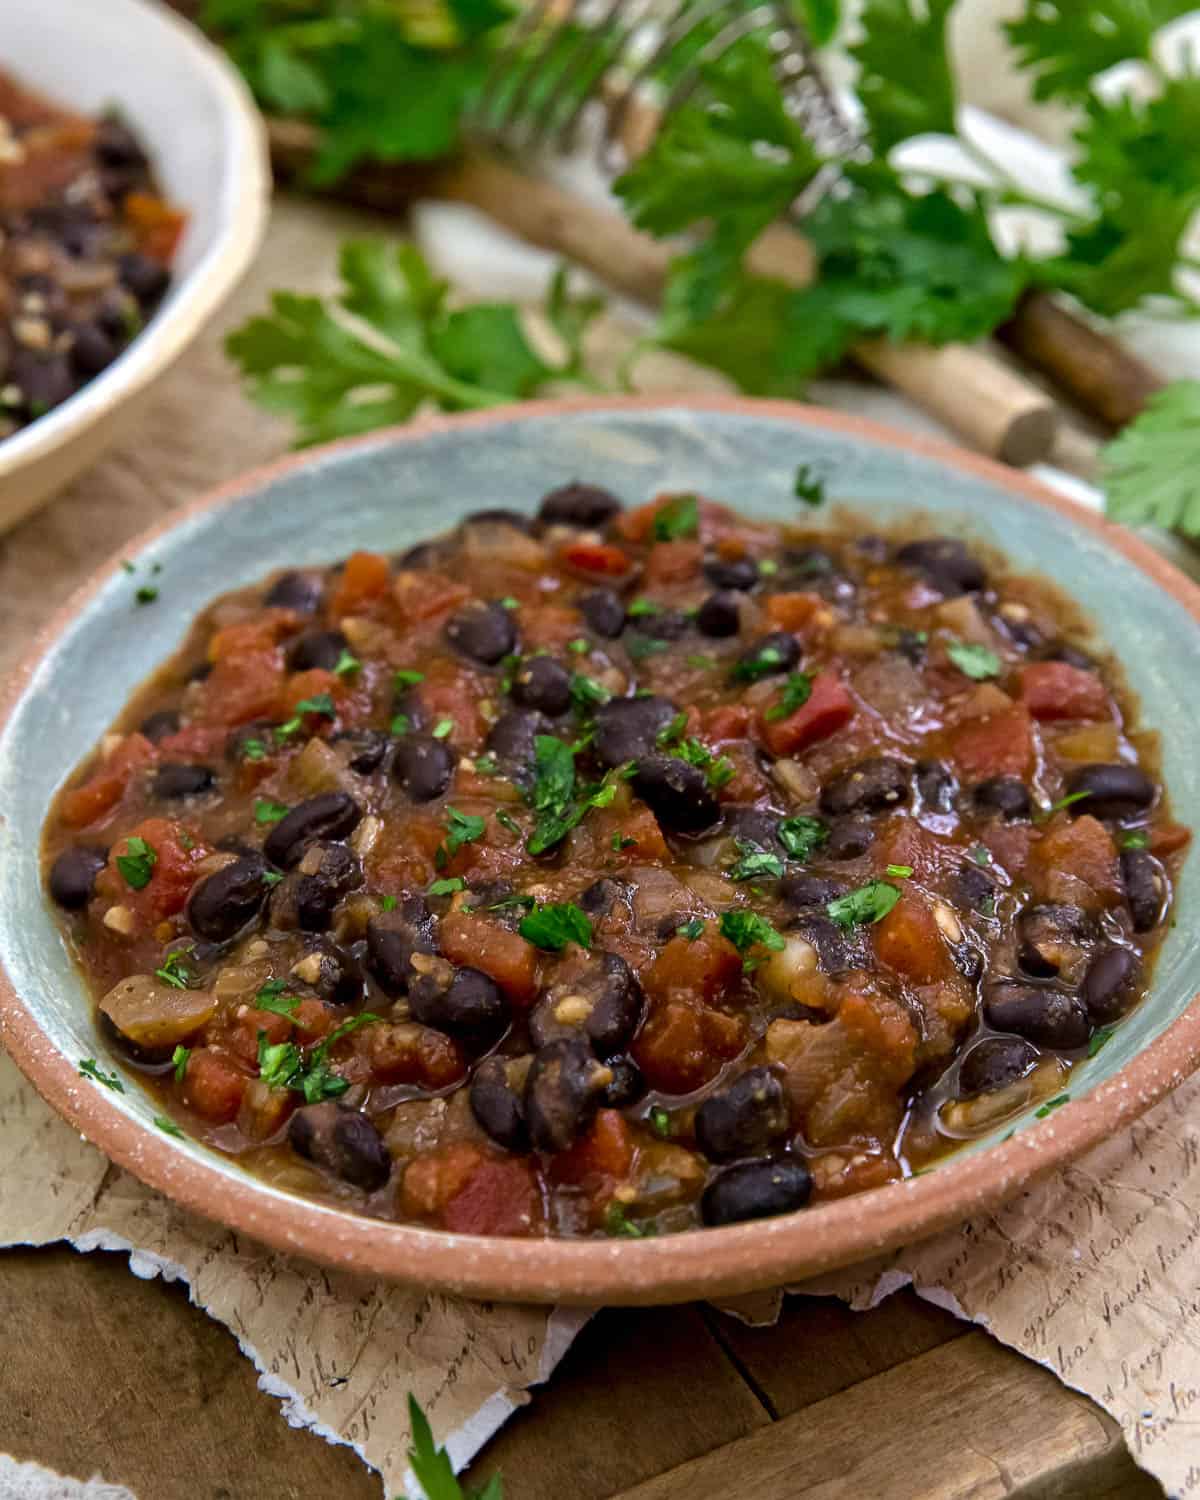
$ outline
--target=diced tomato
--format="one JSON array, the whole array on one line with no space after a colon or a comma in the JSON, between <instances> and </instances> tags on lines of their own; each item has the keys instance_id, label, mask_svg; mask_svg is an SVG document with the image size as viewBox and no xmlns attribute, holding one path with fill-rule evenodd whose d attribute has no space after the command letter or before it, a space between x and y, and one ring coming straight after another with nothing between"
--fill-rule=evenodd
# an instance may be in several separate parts
<instances>
[{"instance_id":1,"label":"diced tomato","mask_svg":"<svg viewBox=\"0 0 1200 1500\"><path fill-rule=\"evenodd\" d=\"M268 616L223 629L214 636L208 649L213 668L201 685L195 718L202 724L236 725L255 718L275 718L279 710L284 674L283 654L277 642L282 622L277 616Z\"/></svg>"},{"instance_id":2,"label":"diced tomato","mask_svg":"<svg viewBox=\"0 0 1200 1500\"><path fill-rule=\"evenodd\" d=\"M164 264L170 264L187 223L187 216L156 195L134 190L128 193L123 200L122 209L140 252Z\"/></svg>"},{"instance_id":3,"label":"diced tomato","mask_svg":"<svg viewBox=\"0 0 1200 1500\"><path fill-rule=\"evenodd\" d=\"M347 559L329 607L334 618L367 612L367 605L387 594L391 581L391 570L387 558L377 553L358 550Z\"/></svg>"},{"instance_id":4,"label":"diced tomato","mask_svg":"<svg viewBox=\"0 0 1200 1500\"><path fill-rule=\"evenodd\" d=\"M411 1160L405 1171L401 1189L402 1204L406 1212L424 1217L440 1217L448 1202L460 1192L485 1158L484 1150L479 1146L465 1142L455 1142Z\"/></svg>"},{"instance_id":5,"label":"diced tomato","mask_svg":"<svg viewBox=\"0 0 1200 1500\"><path fill-rule=\"evenodd\" d=\"M470 1234L486 1234L509 1237L530 1235L538 1229L543 1218L541 1195L532 1163L527 1158L515 1157L501 1160L490 1158L482 1162L470 1175L463 1186L447 1203L442 1215L443 1227L452 1232Z\"/></svg>"},{"instance_id":6,"label":"diced tomato","mask_svg":"<svg viewBox=\"0 0 1200 1500\"><path fill-rule=\"evenodd\" d=\"M840 678L832 671L822 671L813 680L810 696L803 705L784 718L772 721L769 716L771 709L780 699L774 698L765 705L758 718L758 733L765 746L776 756L790 755L836 732L849 723L855 712L854 703Z\"/></svg>"},{"instance_id":7,"label":"diced tomato","mask_svg":"<svg viewBox=\"0 0 1200 1500\"><path fill-rule=\"evenodd\" d=\"M440 926L440 944L443 955L453 963L475 967L489 975L505 992L514 1004L522 1007L531 1005L537 994L537 950L518 934L481 917L462 912L452 912L443 919Z\"/></svg>"},{"instance_id":8,"label":"diced tomato","mask_svg":"<svg viewBox=\"0 0 1200 1500\"><path fill-rule=\"evenodd\" d=\"M551 604L534 604L522 608L519 615L521 640L526 652L538 649L560 650L569 642L580 637L585 628L582 618L578 610L561 605Z\"/></svg>"},{"instance_id":9,"label":"diced tomato","mask_svg":"<svg viewBox=\"0 0 1200 1500\"><path fill-rule=\"evenodd\" d=\"M1028 824L995 822L990 824L981 835L981 841L990 853L996 865L1012 876L1023 876L1028 862L1030 849L1033 839L1033 831Z\"/></svg>"},{"instance_id":10,"label":"diced tomato","mask_svg":"<svg viewBox=\"0 0 1200 1500\"><path fill-rule=\"evenodd\" d=\"M202 760L221 755L229 733L223 726L191 724L157 741L158 754L172 758L191 757Z\"/></svg>"},{"instance_id":11,"label":"diced tomato","mask_svg":"<svg viewBox=\"0 0 1200 1500\"><path fill-rule=\"evenodd\" d=\"M703 547L699 541L688 540L658 542L650 550L645 561L643 579L649 586L689 582L700 574L703 558Z\"/></svg>"},{"instance_id":12,"label":"diced tomato","mask_svg":"<svg viewBox=\"0 0 1200 1500\"><path fill-rule=\"evenodd\" d=\"M1096 673L1076 667L1065 662L1048 661L1029 664L1022 669L1020 675L1020 697L1033 717L1041 722L1071 719L1097 719L1107 716L1111 710L1109 695L1101 679Z\"/></svg>"},{"instance_id":13,"label":"diced tomato","mask_svg":"<svg viewBox=\"0 0 1200 1500\"><path fill-rule=\"evenodd\" d=\"M1117 902L1120 892L1116 848L1103 824L1089 814L1074 818L1058 817L1031 848L1028 877L1040 899L1079 905L1093 912Z\"/></svg>"},{"instance_id":14,"label":"diced tomato","mask_svg":"<svg viewBox=\"0 0 1200 1500\"><path fill-rule=\"evenodd\" d=\"M927 899L918 892L907 888L895 906L873 929L876 953L881 961L917 984L929 984L949 976L954 971L950 956Z\"/></svg>"},{"instance_id":15,"label":"diced tomato","mask_svg":"<svg viewBox=\"0 0 1200 1500\"><path fill-rule=\"evenodd\" d=\"M887 878L885 872L888 865L910 867L918 881L935 885L945 865L957 865L961 856L957 850L950 849L934 834L909 818L896 818L885 821L871 848L872 872L880 878Z\"/></svg>"},{"instance_id":16,"label":"diced tomato","mask_svg":"<svg viewBox=\"0 0 1200 1500\"><path fill-rule=\"evenodd\" d=\"M897 1086L910 1079L915 1066L918 1035L910 1017L900 1001L888 997L851 994L844 999L838 1010L837 1019L846 1030L848 1037L872 1053L883 1065L883 1081Z\"/></svg>"},{"instance_id":17,"label":"diced tomato","mask_svg":"<svg viewBox=\"0 0 1200 1500\"><path fill-rule=\"evenodd\" d=\"M579 1184L593 1196L601 1192L605 1198L610 1197L613 1184L628 1175L633 1164L634 1148L631 1130L623 1116L617 1110L605 1109L599 1111L587 1132L578 1138L571 1147L554 1158L550 1170L555 1181Z\"/></svg>"},{"instance_id":18,"label":"diced tomato","mask_svg":"<svg viewBox=\"0 0 1200 1500\"><path fill-rule=\"evenodd\" d=\"M325 1036L334 1026L337 1018L334 1010L322 1001L314 998L305 998L300 1000L291 1018L297 1032L307 1041L317 1040Z\"/></svg>"},{"instance_id":19,"label":"diced tomato","mask_svg":"<svg viewBox=\"0 0 1200 1500\"><path fill-rule=\"evenodd\" d=\"M440 573L428 571L414 571L399 574L392 593L404 623L414 624L448 615L471 597L471 590L467 585Z\"/></svg>"},{"instance_id":20,"label":"diced tomato","mask_svg":"<svg viewBox=\"0 0 1200 1500\"><path fill-rule=\"evenodd\" d=\"M632 1047L633 1055L651 1087L673 1094L689 1093L712 1080L726 1061L738 1054L744 1044L744 1027L738 1019L708 1008L678 1001L672 1001L654 1008Z\"/></svg>"},{"instance_id":21,"label":"diced tomato","mask_svg":"<svg viewBox=\"0 0 1200 1500\"><path fill-rule=\"evenodd\" d=\"M483 744L488 729L478 707L485 693L479 680L475 674L445 659L432 662L423 682L414 690L427 711L431 729L446 719L452 724L448 739L455 747L468 753L479 749Z\"/></svg>"},{"instance_id":22,"label":"diced tomato","mask_svg":"<svg viewBox=\"0 0 1200 1500\"><path fill-rule=\"evenodd\" d=\"M650 535L656 515L660 508L670 500L671 496L662 496L638 506L619 512L613 522L613 528L623 539L636 543L644 542Z\"/></svg>"},{"instance_id":23,"label":"diced tomato","mask_svg":"<svg viewBox=\"0 0 1200 1500\"><path fill-rule=\"evenodd\" d=\"M747 735L754 716L753 708L746 702L720 705L706 711L703 720L703 734L705 739L712 742L743 738Z\"/></svg>"},{"instance_id":24,"label":"diced tomato","mask_svg":"<svg viewBox=\"0 0 1200 1500\"><path fill-rule=\"evenodd\" d=\"M290 1017L251 1006L239 1007L237 1012L230 1020L224 1039L230 1050L246 1063L257 1065L259 1050L259 1032L264 1033L267 1045L276 1045L289 1040L294 1025Z\"/></svg>"},{"instance_id":25,"label":"diced tomato","mask_svg":"<svg viewBox=\"0 0 1200 1500\"><path fill-rule=\"evenodd\" d=\"M1023 705L1015 705L1009 709L983 717L970 719L957 726L949 735L949 754L962 775L969 781L979 781L1002 776L1024 777L1032 767L1033 743L1029 710Z\"/></svg>"},{"instance_id":26,"label":"diced tomato","mask_svg":"<svg viewBox=\"0 0 1200 1500\"><path fill-rule=\"evenodd\" d=\"M632 560L627 553L615 545L594 541L581 537L567 542L560 548L558 556L562 564L585 574L607 577L622 577L629 573L632 567Z\"/></svg>"},{"instance_id":27,"label":"diced tomato","mask_svg":"<svg viewBox=\"0 0 1200 1500\"><path fill-rule=\"evenodd\" d=\"M282 689L281 713L289 720L295 715L300 703L328 695L333 702L335 709L344 682L332 672L318 667L289 675ZM328 732L333 722L328 716L317 712L307 711L302 715L304 734L310 736L317 733Z\"/></svg>"},{"instance_id":28,"label":"diced tomato","mask_svg":"<svg viewBox=\"0 0 1200 1500\"><path fill-rule=\"evenodd\" d=\"M296 1093L288 1089L269 1087L260 1077L249 1081L244 1091L237 1118L238 1129L253 1141L264 1141L278 1133L301 1101Z\"/></svg>"},{"instance_id":29,"label":"diced tomato","mask_svg":"<svg viewBox=\"0 0 1200 1500\"><path fill-rule=\"evenodd\" d=\"M79 828L94 822L107 813L120 801L130 780L136 771L153 763L159 757L155 746L141 734L133 733L126 736L122 742L83 785L65 793L60 804L62 820L69 826Z\"/></svg>"},{"instance_id":30,"label":"diced tomato","mask_svg":"<svg viewBox=\"0 0 1200 1500\"><path fill-rule=\"evenodd\" d=\"M1191 831L1183 825L1168 823L1156 827L1151 831L1149 847L1153 853L1160 856L1172 853L1186 847L1191 841Z\"/></svg>"},{"instance_id":31,"label":"diced tomato","mask_svg":"<svg viewBox=\"0 0 1200 1500\"><path fill-rule=\"evenodd\" d=\"M734 945L708 925L693 941L683 936L672 937L662 948L643 978L646 991L653 998L713 1001L739 982L742 971L741 957Z\"/></svg>"},{"instance_id":32,"label":"diced tomato","mask_svg":"<svg viewBox=\"0 0 1200 1500\"><path fill-rule=\"evenodd\" d=\"M353 1049L365 1058L375 1082L415 1084L428 1089L440 1089L460 1080L467 1071L466 1056L457 1043L443 1033L411 1022L385 1023L369 1025L354 1034Z\"/></svg>"},{"instance_id":33,"label":"diced tomato","mask_svg":"<svg viewBox=\"0 0 1200 1500\"><path fill-rule=\"evenodd\" d=\"M789 592L770 595L764 601L764 608L768 618L775 627L792 632L804 637L809 633L811 627L821 618L828 620L832 618L827 602L816 594L805 592Z\"/></svg>"},{"instance_id":34,"label":"diced tomato","mask_svg":"<svg viewBox=\"0 0 1200 1500\"><path fill-rule=\"evenodd\" d=\"M226 1054L210 1046L193 1049L188 1059L183 1084L183 1099L193 1111L211 1124L229 1123L237 1117L250 1077Z\"/></svg>"},{"instance_id":35,"label":"diced tomato","mask_svg":"<svg viewBox=\"0 0 1200 1500\"><path fill-rule=\"evenodd\" d=\"M181 911L196 877L196 865L207 856L209 850L180 823L162 818L149 818L130 830L128 835L115 841L110 851L108 866L98 879L97 891L131 909L143 928ZM130 856L130 839L142 839L154 854L149 880L140 888L132 885L122 873L118 861Z\"/></svg>"}]
</instances>

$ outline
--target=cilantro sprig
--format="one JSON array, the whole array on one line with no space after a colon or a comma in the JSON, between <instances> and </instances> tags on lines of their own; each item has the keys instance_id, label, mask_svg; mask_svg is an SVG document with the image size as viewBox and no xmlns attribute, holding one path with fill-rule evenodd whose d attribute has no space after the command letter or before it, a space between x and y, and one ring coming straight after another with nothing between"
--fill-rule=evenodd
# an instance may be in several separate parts
<instances>
[{"instance_id":1,"label":"cilantro sprig","mask_svg":"<svg viewBox=\"0 0 1200 1500\"><path fill-rule=\"evenodd\" d=\"M571 942L589 949L592 941L592 924L586 913L573 902L536 905L522 919L518 928L520 935L535 946L551 952L559 952Z\"/></svg>"}]
</instances>

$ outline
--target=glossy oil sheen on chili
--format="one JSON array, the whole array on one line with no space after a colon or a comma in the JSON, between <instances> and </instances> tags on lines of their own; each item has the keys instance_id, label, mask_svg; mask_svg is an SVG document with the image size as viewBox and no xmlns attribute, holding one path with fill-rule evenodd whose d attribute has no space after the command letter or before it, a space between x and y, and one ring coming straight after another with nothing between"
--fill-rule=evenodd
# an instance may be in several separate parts
<instances>
[{"instance_id":1,"label":"glossy oil sheen on chili","mask_svg":"<svg viewBox=\"0 0 1200 1500\"><path fill-rule=\"evenodd\" d=\"M578 482L545 496L535 518L493 509L394 559L361 551L334 568L291 571L215 602L52 809L45 839L47 881L123 1066L139 1071L177 1124L279 1185L391 1219L499 1235L636 1236L773 1215L897 1179L1004 1120L1066 1096L1072 1063L1098 1048L1142 994L1188 832L1171 821L1155 772L1154 737L1138 730L1114 664L1087 653L1081 621L1058 593L949 538L766 526L694 495L666 495L628 511L606 491Z\"/></svg>"}]
</instances>

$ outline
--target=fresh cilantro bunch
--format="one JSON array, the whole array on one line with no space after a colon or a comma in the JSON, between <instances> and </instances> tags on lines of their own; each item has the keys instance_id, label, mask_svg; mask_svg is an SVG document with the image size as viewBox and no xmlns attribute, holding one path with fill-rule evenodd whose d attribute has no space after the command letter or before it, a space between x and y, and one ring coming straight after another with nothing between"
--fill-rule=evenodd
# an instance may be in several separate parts
<instances>
[{"instance_id":1,"label":"fresh cilantro bunch","mask_svg":"<svg viewBox=\"0 0 1200 1500\"><path fill-rule=\"evenodd\" d=\"M1200 381L1178 381L1150 399L1146 411L1107 446L1102 455L1106 487L1106 506L1109 517L1130 524L1153 524L1194 537L1200 536Z\"/></svg>"},{"instance_id":2,"label":"fresh cilantro bunch","mask_svg":"<svg viewBox=\"0 0 1200 1500\"><path fill-rule=\"evenodd\" d=\"M481 303L454 310L446 306L447 284L436 279L415 247L379 240L347 241L340 253L341 292L334 300L279 291L272 296L270 314L254 317L231 334L225 347L250 383L250 394L259 404L296 421L300 446L406 421L426 402L451 410L481 408L530 396L551 382L582 379L582 340L589 322L602 308L598 298L571 298L563 271L554 279L546 312L567 353L561 365L550 365L530 346L513 303Z\"/></svg>"}]
</instances>

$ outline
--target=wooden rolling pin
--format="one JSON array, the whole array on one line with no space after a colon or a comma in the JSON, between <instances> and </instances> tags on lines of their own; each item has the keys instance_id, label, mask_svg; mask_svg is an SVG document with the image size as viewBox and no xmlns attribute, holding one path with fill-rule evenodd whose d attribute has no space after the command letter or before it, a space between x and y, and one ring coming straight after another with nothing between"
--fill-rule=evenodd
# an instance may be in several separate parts
<instances>
[{"instance_id":1,"label":"wooden rolling pin","mask_svg":"<svg viewBox=\"0 0 1200 1500\"><path fill-rule=\"evenodd\" d=\"M675 249L633 228L622 216L541 179L531 178L489 154L472 152L449 164L431 168L367 166L338 185L338 194L385 211L403 210L417 196L441 197L475 206L521 238L591 270L607 284L641 302L655 306L660 300ZM873 374L898 389L979 450L1018 466L1046 459L1054 444L1058 425L1054 401L982 347L954 344L937 348L873 341L854 347L853 359ZM803 237L780 223L769 227L752 248L747 261L753 271L801 288L812 283L815 267L812 249ZM279 170L289 176L308 165L315 143L314 131L302 122L270 121L273 158Z\"/></svg>"}]
</instances>

